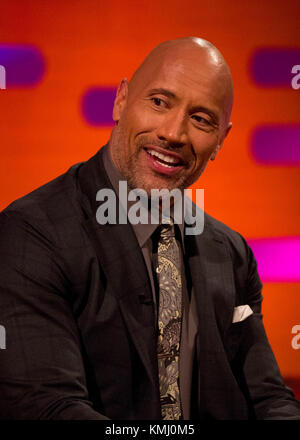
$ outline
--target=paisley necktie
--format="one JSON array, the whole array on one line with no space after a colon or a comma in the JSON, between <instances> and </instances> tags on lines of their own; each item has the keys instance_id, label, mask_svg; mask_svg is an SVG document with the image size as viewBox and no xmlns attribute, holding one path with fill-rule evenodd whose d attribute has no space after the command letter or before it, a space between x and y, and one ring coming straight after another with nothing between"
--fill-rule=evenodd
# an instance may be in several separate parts
<instances>
[{"instance_id":1,"label":"paisley necktie","mask_svg":"<svg viewBox=\"0 0 300 440\"><path fill-rule=\"evenodd\" d=\"M157 265L156 269L159 289L158 332L157 350L161 408L162 412L162 419L167 420L177 420L181 418L181 409L179 383L179 356L182 313L182 282L180 266L180 252L176 241L174 229L174 224L172 223L160 226L160 235L158 243L157 256Z\"/></svg>"}]
</instances>

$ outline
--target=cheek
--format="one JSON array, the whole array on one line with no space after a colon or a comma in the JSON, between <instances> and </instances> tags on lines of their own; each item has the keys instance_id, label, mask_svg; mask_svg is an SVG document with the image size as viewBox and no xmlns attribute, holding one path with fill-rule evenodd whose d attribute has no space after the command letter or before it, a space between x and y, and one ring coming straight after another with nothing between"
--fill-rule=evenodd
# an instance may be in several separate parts
<instances>
[{"instance_id":1,"label":"cheek","mask_svg":"<svg viewBox=\"0 0 300 440\"><path fill-rule=\"evenodd\" d=\"M156 129L160 122L159 114L156 114L152 111L148 111L150 110L142 105L138 106L132 106L128 112L127 111L126 121L125 123L132 136L137 136L144 133L150 133Z\"/></svg>"},{"instance_id":2,"label":"cheek","mask_svg":"<svg viewBox=\"0 0 300 440\"><path fill-rule=\"evenodd\" d=\"M218 143L218 139L217 136L208 136L206 133L199 141L199 137L195 142L191 144L194 146L193 151L196 158L196 162L200 165L202 163L207 161L210 157L217 147Z\"/></svg>"}]
</instances>

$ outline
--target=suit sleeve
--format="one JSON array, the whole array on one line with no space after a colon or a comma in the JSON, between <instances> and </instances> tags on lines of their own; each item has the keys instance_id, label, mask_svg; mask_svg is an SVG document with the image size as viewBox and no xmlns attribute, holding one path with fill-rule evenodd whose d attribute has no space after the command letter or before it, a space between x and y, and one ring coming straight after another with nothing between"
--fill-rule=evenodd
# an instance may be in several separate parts
<instances>
[{"instance_id":1,"label":"suit sleeve","mask_svg":"<svg viewBox=\"0 0 300 440\"><path fill-rule=\"evenodd\" d=\"M68 296L68 282L59 260L59 254L52 241L41 230L37 222L35 226L18 215L2 212L0 216L0 324L5 331L0 352L0 419L95 419L106 419L106 417L94 410L88 394L79 333L72 313Z\"/></svg>"},{"instance_id":2,"label":"suit sleeve","mask_svg":"<svg viewBox=\"0 0 300 440\"><path fill-rule=\"evenodd\" d=\"M277 363L269 343L262 320L261 308L262 298L261 291L262 285L258 275L256 262L251 250L244 241L247 251L248 270L247 283L246 281L244 304L249 304L254 313L242 323L242 341L240 346L238 362L242 369L246 388L253 406L256 418L267 420L277 419L288 420L300 420L300 404L295 398L292 392L284 383Z\"/></svg>"}]
</instances>

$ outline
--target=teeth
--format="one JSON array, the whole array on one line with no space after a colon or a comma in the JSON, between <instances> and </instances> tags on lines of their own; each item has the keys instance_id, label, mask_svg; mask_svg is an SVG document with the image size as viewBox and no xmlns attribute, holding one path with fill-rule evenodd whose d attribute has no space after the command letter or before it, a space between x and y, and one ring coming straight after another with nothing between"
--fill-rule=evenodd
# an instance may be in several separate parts
<instances>
[{"instance_id":1,"label":"teeth","mask_svg":"<svg viewBox=\"0 0 300 440\"><path fill-rule=\"evenodd\" d=\"M174 166L169 165L162 163L160 164L163 166L169 168L173 168Z\"/></svg>"},{"instance_id":2,"label":"teeth","mask_svg":"<svg viewBox=\"0 0 300 440\"><path fill-rule=\"evenodd\" d=\"M148 150L148 153L152 155L153 156L155 156L164 161L170 163L178 163L178 160L170 156L167 156L154 150ZM169 165L165 165L165 166L170 167Z\"/></svg>"}]
</instances>

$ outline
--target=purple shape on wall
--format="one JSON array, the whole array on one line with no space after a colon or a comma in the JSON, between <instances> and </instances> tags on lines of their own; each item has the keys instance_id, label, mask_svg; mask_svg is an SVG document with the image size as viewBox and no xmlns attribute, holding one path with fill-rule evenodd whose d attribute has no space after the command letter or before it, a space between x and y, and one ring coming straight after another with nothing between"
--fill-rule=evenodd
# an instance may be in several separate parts
<instances>
[{"instance_id":1,"label":"purple shape on wall","mask_svg":"<svg viewBox=\"0 0 300 440\"><path fill-rule=\"evenodd\" d=\"M253 80L259 85L266 87L286 86L292 88L291 82L295 75L292 71L293 66L300 65L300 48L263 48L257 50L252 56L250 60L250 70Z\"/></svg>"},{"instance_id":2,"label":"purple shape on wall","mask_svg":"<svg viewBox=\"0 0 300 440\"><path fill-rule=\"evenodd\" d=\"M6 88L29 87L34 86L41 80L45 70L45 60L43 55L39 49L33 46L17 44L0 44L0 65L4 66L6 73Z\"/></svg>"},{"instance_id":3,"label":"purple shape on wall","mask_svg":"<svg viewBox=\"0 0 300 440\"><path fill-rule=\"evenodd\" d=\"M83 115L85 119L90 125L97 126L110 126L114 124L112 117L113 106L116 94L117 87L93 87L88 89L83 96L81 104Z\"/></svg>"},{"instance_id":4,"label":"purple shape on wall","mask_svg":"<svg viewBox=\"0 0 300 440\"><path fill-rule=\"evenodd\" d=\"M263 282L300 282L300 237L284 237L282 238L271 238L247 240L248 243L252 250L257 261L258 269L259 274Z\"/></svg>"},{"instance_id":5,"label":"purple shape on wall","mask_svg":"<svg viewBox=\"0 0 300 440\"><path fill-rule=\"evenodd\" d=\"M253 131L250 142L250 149L255 161L264 165L300 165L300 125L267 125L265 126L259 126Z\"/></svg>"}]
</instances>

